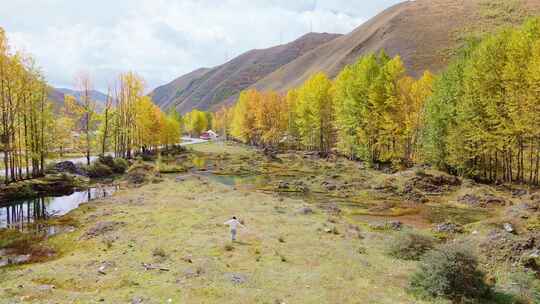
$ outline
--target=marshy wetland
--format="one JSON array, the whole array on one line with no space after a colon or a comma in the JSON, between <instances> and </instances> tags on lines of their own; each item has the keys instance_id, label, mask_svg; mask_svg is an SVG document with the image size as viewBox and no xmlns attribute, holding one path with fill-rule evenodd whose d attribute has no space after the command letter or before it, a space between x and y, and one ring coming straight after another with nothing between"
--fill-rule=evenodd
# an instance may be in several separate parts
<instances>
[{"instance_id":1,"label":"marshy wetland","mask_svg":"<svg viewBox=\"0 0 540 304\"><path fill-rule=\"evenodd\" d=\"M399 259L388 254L388 245L402 233L413 231L432 236L437 243L467 241L479 252L482 265L494 280L499 297L489 303L514 303L508 292L512 262L485 245L486 241L498 244L497 250L507 250L500 240L513 238L514 243L524 241L535 232L536 211L528 210L522 204L534 205L535 191L482 185L421 167L396 173L373 170L363 164L342 158L322 159L310 153L282 153L269 157L252 148L232 143L206 143L192 146L186 153L159 157L155 162L136 162L125 176L116 181L117 187L103 195L69 198L78 207L71 210L56 207L59 199L39 200L47 211L60 210L58 214L32 220L22 229L1 229L0 252L18 257L17 263L0 268L0 303L354 303L447 303L442 300L420 300L406 291L410 277L419 262ZM224 222L233 215L239 217L248 229L239 231L239 242L231 243ZM511 224L516 233L505 232L505 224ZM53 227L56 233L35 233ZM518 254L530 254L533 248L520 250ZM36 210L23 204L22 210Z\"/></svg>"}]
</instances>

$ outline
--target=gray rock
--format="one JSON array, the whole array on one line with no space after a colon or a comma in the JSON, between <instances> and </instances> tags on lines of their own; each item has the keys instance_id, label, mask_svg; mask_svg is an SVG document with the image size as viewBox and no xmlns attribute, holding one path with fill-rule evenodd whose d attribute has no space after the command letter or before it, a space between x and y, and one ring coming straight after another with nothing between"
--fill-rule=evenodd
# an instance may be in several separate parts
<instances>
[{"instance_id":1,"label":"gray rock","mask_svg":"<svg viewBox=\"0 0 540 304\"><path fill-rule=\"evenodd\" d=\"M141 298L135 297L137 298L133 298L131 302L131 304L140 304L144 302L145 301Z\"/></svg>"},{"instance_id":2,"label":"gray rock","mask_svg":"<svg viewBox=\"0 0 540 304\"><path fill-rule=\"evenodd\" d=\"M39 291L50 291L56 288L54 285L41 285L37 286L37 288Z\"/></svg>"},{"instance_id":3,"label":"gray rock","mask_svg":"<svg viewBox=\"0 0 540 304\"><path fill-rule=\"evenodd\" d=\"M8 259L6 259L2 258L1 260L0 258L0 267L3 267L9 265L9 263Z\"/></svg>"},{"instance_id":4,"label":"gray rock","mask_svg":"<svg viewBox=\"0 0 540 304\"><path fill-rule=\"evenodd\" d=\"M234 284L243 284L247 282L247 276L246 276L242 274L234 273L227 275L228 279Z\"/></svg>"},{"instance_id":5,"label":"gray rock","mask_svg":"<svg viewBox=\"0 0 540 304\"><path fill-rule=\"evenodd\" d=\"M402 229L403 227L403 223L399 221L387 221L389 222L373 223L369 225L371 229L376 230L391 230L398 231Z\"/></svg>"},{"instance_id":6,"label":"gray rock","mask_svg":"<svg viewBox=\"0 0 540 304\"><path fill-rule=\"evenodd\" d=\"M461 233L463 232L463 228L460 226L456 224L448 222L444 223L441 223L436 225L434 229L435 232L444 233Z\"/></svg>"},{"instance_id":7,"label":"gray rock","mask_svg":"<svg viewBox=\"0 0 540 304\"><path fill-rule=\"evenodd\" d=\"M339 207L336 203L326 203L328 204L323 204L322 203L321 208L325 210L330 214L334 215L338 215L341 213L341 209Z\"/></svg>"},{"instance_id":8,"label":"gray rock","mask_svg":"<svg viewBox=\"0 0 540 304\"><path fill-rule=\"evenodd\" d=\"M515 189L513 190L512 191L512 196L515 197L520 197L524 196L528 194L528 191L525 189Z\"/></svg>"},{"instance_id":9,"label":"gray rock","mask_svg":"<svg viewBox=\"0 0 540 304\"><path fill-rule=\"evenodd\" d=\"M204 272L204 270L202 268L198 267L196 268L189 268L185 270L183 276L188 279L195 278L201 276Z\"/></svg>"},{"instance_id":10,"label":"gray rock","mask_svg":"<svg viewBox=\"0 0 540 304\"><path fill-rule=\"evenodd\" d=\"M126 224L122 222L107 221L105 222L101 222L97 223L94 227L90 228L82 237L82 239L88 239L102 235L106 233L111 232L115 230L120 226L122 226Z\"/></svg>"},{"instance_id":11,"label":"gray rock","mask_svg":"<svg viewBox=\"0 0 540 304\"><path fill-rule=\"evenodd\" d=\"M508 223L504 223L503 226L504 230L508 232L509 233L513 233L514 235L515 231L515 230L512 224Z\"/></svg>"},{"instance_id":12,"label":"gray rock","mask_svg":"<svg viewBox=\"0 0 540 304\"><path fill-rule=\"evenodd\" d=\"M301 208L300 208L298 212L301 214L305 215L312 214L314 213L313 209L309 207L303 207Z\"/></svg>"}]
</instances>

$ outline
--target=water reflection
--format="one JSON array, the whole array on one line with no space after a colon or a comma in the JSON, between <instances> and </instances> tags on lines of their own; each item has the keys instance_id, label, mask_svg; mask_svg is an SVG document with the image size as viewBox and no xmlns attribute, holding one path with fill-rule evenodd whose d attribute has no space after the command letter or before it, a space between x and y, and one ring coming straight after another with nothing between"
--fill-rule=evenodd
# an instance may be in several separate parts
<instances>
[{"instance_id":1,"label":"water reflection","mask_svg":"<svg viewBox=\"0 0 540 304\"><path fill-rule=\"evenodd\" d=\"M92 200L110 196L118 189L115 187L101 187L99 188L93 188L83 191L79 191L69 195L58 197L43 197L32 199L11 201L6 205L0 206L0 228L10 228L22 230L27 225L34 222L47 219L52 216L56 216L63 215L76 208L81 204Z\"/></svg>"}]
</instances>

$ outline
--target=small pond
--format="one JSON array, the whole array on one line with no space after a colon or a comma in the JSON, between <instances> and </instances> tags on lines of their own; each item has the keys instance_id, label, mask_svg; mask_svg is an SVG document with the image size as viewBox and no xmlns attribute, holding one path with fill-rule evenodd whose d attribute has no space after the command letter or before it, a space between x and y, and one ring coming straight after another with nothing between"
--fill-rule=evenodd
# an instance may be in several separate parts
<instances>
[{"instance_id":1,"label":"small pond","mask_svg":"<svg viewBox=\"0 0 540 304\"><path fill-rule=\"evenodd\" d=\"M110 196L119 188L108 186L106 187L97 187L82 191L77 191L69 195L54 197L55 196L34 198L34 199L17 200L0 205L0 228L22 229L28 224L41 220L45 220L52 216L61 216L76 208L81 204L92 200Z\"/></svg>"}]
</instances>

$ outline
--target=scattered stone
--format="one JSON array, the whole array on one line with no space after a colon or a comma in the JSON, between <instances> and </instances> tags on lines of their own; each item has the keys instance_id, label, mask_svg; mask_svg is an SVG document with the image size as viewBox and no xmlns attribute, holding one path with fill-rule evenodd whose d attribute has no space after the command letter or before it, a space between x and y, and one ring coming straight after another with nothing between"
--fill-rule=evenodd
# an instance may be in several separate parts
<instances>
[{"instance_id":1,"label":"scattered stone","mask_svg":"<svg viewBox=\"0 0 540 304\"><path fill-rule=\"evenodd\" d=\"M463 227L459 225L449 222L445 222L447 223L441 223L436 225L434 229L435 232L442 233L454 233L452 234L458 233L462 233L463 231Z\"/></svg>"},{"instance_id":2,"label":"scattered stone","mask_svg":"<svg viewBox=\"0 0 540 304\"><path fill-rule=\"evenodd\" d=\"M323 181L321 185L328 191L333 191L337 189L337 185L333 182L329 181Z\"/></svg>"},{"instance_id":3,"label":"scattered stone","mask_svg":"<svg viewBox=\"0 0 540 304\"><path fill-rule=\"evenodd\" d=\"M106 275L108 270L111 268L115 267L117 265L113 262L110 262L106 261L102 263L98 269L98 273L102 275Z\"/></svg>"},{"instance_id":4,"label":"scattered stone","mask_svg":"<svg viewBox=\"0 0 540 304\"><path fill-rule=\"evenodd\" d=\"M442 174L434 175L423 172L417 172L415 177L408 181L405 187L409 186L424 192L428 194L438 194L450 190L450 188L455 187L461 185L461 181L458 177L441 173Z\"/></svg>"},{"instance_id":5,"label":"scattered stone","mask_svg":"<svg viewBox=\"0 0 540 304\"><path fill-rule=\"evenodd\" d=\"M512 196L518 198L520 198L528 194L528 191L525 189L513 189L512 192Z\"/></svg>"},{"instance_id":6,"label":"scattered stone","mask_svg":"<svg viewBox=\"0 0 540 304\"><path fill-rule=\"evenodd\" d=\"M151 270L169 271L171 270L169 269L158 265L145 263L141 263L144 268L146 271Z\"/></svg>"},{"instance_id":7,"label":"scattered stone","mask_svg":"<svg viewBox=\"0 0 540 304\"><path fill-rule=\"evenodd\" d=\"M403 197L407 200L418 203L426 203L429 201L424 194L417 190L411 185L413 184L406 184L402 192Z\"/></svg>"},{"instance_id":8,"label":"scattered stone","mask_svg":"<svg viewBox=\"0 0 540 304\"><path fill-rule=\"evenodd\" d=\"M473 194L466 194L458 199L458 202L475 207L487 208L494 206L503 206L507 205L507 201L503 198L495 196L491 194L486 194L481 196Z\"/></svg>"},{"instance_id":9,"label":"scattered stone","mask_svg":"<svg viewBox=\"0 0 540 304\"><path fill-rule=\"evenodd\" d=\"M305 215L313 214L314 212L312 208L308 207L303 207L299 209L298 213Z\"/></svg>"},{"instance_id":10,"label":"scattered stone","mask_svg":"<svg viewBox=\"0 0 540 304\"><path fill-rule=\"evenodd\" d=\"M514 234L515 232L515 230L512 224L508 223L505 223L504 222L503 227L506 232Z\"/></svg>"},{"instance_id":11,"label":"scattered stone","mask_svg":"<svg viewBox=\"0 0 540 304\"><path fill-rule=\"evenodd\" d=\"M304 182L300 181L296 181L291 183L284 181L280 181L277 186L277 190L283 192L298 192L305 193L309 191L308 187Z\"/></svg>"},{"instance_id":12,"label":"scattered stone","mask_svg":"<svg viewBox=\"0 0 540 304\"><path fill-rule=\"evenodd\" d=\"M373 223L369 225L370 228L374 230L391 230L398 231L402 229L404 227L403 226L402 222L398 221L386 221L388 222L377 223Z\"/></svg>"},{"instance_id":13,"label":"scattered stone","mask_svg":"<svg viewBox=\"0 0 540 304\"><path fill-rule=\"evenodd\" d=\"M281 190L286 190L290 188L290 186L288 182L287 182L282 181L278 183L278 187L277 188Z\"/></svg>"},{"instance_id":14,"label":"scattered stone","mask_svg":"<svg viewBox=\"0 0 540 304\"><path fill-rule=\"evenodd\" d=\"M246 276L242 274L232 273L234 274L227 274L228 279L234 284L243 284L247 282L247 276Z\"/></svg>"},{"instance_id":15,"label":"scattered stone","mask_svg":"<svg viewBox=\"0 0 540 304\"><path fill-rule=\"evenodd\" d=\"M361 232L360 227L359 227L355 225L349 225L348 228L348 235L352 237L353 238L359 239L363 239L364 237Z\"/></svg>"},{"instance_id":16,"label":"scattered stone","mask_svg":"<svg viewBox=\"0 0 540 304\"><path fill-rule=\"evenodd\" d=\"M322 209L326 210L329 214L334 215L339 215L341 212L341 210L336 203L328 203L326 204L322 204L321 207Z\"/></svg>"},{"instance_id":17,"label":"scattered stone","mask_svg":"<svg viewBox=\"0 0 540 304\"><path fill-rule=\"evenodd\" d=\"M41 285L37 286L37 289L40 291L50 291L56 288L54 285L47 284L45 285Z\"/></svg>"},{"instance_id":18,"label":"scattered stone","mask_svg":"<svg viewBox=\"0 0 540 304\"><path fill-rule=\"evenodd\" d=\"M182 258L183 261L187 263L191 263L189 264L193 263L193 261L191 257L190 256L186 256Z\"/></svg>"},{"instance_id":19,"label":"scattered stone","mask_svg":"<svg viewBox=\"0 0 540 304\"><path fill-rule=\"evenodd\" d=\"M202 268L198 267L194 269L193 268L189 268L184 271L184 277L188 279L195 278L201 276L204 272L204 270Z\"/></svg>"},{"instance_id":20,"label":"scattered stone","mask_svg":"<svg viewBox=\"0 0 540 304\"><path fill-rule=\"evenodd\" d=\"M80 238L85 239L91 239L109 232L115 231L118 227L123 226L126 224L123 222L107 221L105 222L101 222L97 223L94 227L91 228Z\"/></svg>"},{"instance_id":21,"label":"scattered stone","mask_svg":"<svg viewBox=\"0 0 540 304\"><path fill-rule=\"evenodd\" d=\"M176 176L175 181L178 182L184 182L186 179L186 177L184 176Z\"/></svg>"},{"instance_id":22,"label":"scattered stone","mask_svg":"<svg viewBox=\"0 0 540 304\"><path fill-rule=\"evenodd\" d=\"M145 301L141 298L133 298L131 302L131 304L141 304Z\"/></svg>"}]
</instances>

